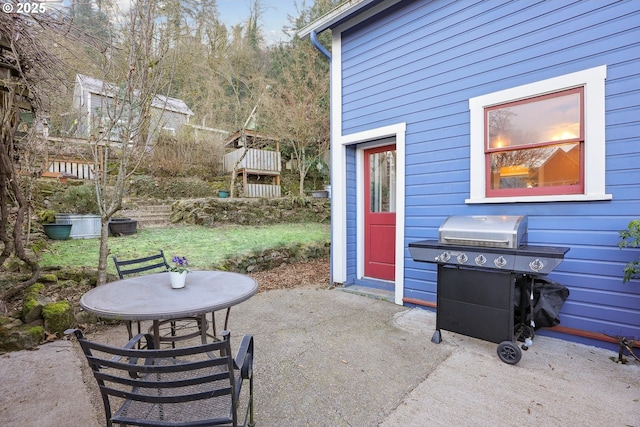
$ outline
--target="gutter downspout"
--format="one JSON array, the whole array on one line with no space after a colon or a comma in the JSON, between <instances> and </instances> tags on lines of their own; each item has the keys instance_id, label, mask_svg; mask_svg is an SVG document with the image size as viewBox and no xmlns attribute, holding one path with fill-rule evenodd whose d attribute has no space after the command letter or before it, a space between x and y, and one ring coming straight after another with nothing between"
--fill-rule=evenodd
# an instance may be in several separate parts
<instances>
[{"instance_id":1,"label":"gutter downspout","mask_svg":"<svg viewBox=\"0 0 640 427\"><path fill-rule=\"evenodd\" d=\"M333 231L334 205L335 205L331 199L330 212L330 280L329 285L333 286L333 258L334 252ZM321 44L317 38L317 34L315 30L310 31L310 39L313 46L329 60L330 66L332 59L330 52ZM334 158L334 151L331 147L331 142L330 145L330 184L332 191L331 198L333 198L332 173L332 169L334 166L333 156ZM331 87L331 70L330 73L330 89ZM330 129L332 129L332 125L330 122Z\"/></svg>"},{"instance_id":2,"label":"gutter downspout","mask_svg":"<svg viewBox=\"0 0 640 427\"><path fill-rule=\"evenodd\" d=\"M314 29L310 33L310 38L313 45L317 49L331 62L332 58L330 52L321 44L317 38L317 35Z\"/></svg>"}]
</instances>

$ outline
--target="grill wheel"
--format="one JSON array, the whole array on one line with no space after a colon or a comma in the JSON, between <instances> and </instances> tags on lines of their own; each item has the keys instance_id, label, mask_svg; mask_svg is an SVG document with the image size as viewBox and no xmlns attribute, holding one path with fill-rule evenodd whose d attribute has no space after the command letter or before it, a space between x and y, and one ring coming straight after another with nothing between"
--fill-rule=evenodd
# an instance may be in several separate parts
<instances>
[{"instance_id":1,"label":"grill wheel","mask_svg":"<svg viewBox=\"0 0 640 427\"><path fill-rule=\"evenodd\" d=\"M514 365L518 363L522 357L522 353L519 347L510 341L504 341L498 345L497 350L498 357L505 363Z\"/></svg>"}]
</instances>

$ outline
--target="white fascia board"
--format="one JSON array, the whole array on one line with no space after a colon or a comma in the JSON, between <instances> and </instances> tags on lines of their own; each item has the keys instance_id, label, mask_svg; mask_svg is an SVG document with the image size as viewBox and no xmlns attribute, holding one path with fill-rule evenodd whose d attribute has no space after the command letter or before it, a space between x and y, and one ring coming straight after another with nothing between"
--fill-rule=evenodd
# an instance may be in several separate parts
<instances>
[{"instance_id":1,"label":"white fascia board","mask_svg":"<svg viewBox=\"0 0 640 427\"><path fill-rule=\"evenodd\" d=\"M330 28L334 24L350 15L358 12L363 7L376 0L352 0L342 4L298 31L298 37L303 38L309 36L310 33L315 31L318 34Z\"/></svg>"},{"instance_id":2,"label":"white fascia board","mask_svg":"<svg viewBox=\"0 0 640 427\"><path fill-rule=\"evenodd\" d=\"M343 30L338 27L348 28L403 0L352 0L344 3L303 28L297 33L300 38L308 37L313 32L319 34L329 29L338 29L338 33ZM349 21L353 17L357 17L357 21ZM366 12L364 8L369 8ZM349 22L347 26L343 24Z\"/></svg>"},{"instance_id":3,"label":"white fascia board","mask_svg":"<svg viewBox=\"0 0 640 427\"><path fill-rule=\"evenodd\" d=\"M368 130L343 136L341 141L343 145L350 145L356 143L362 143L388 137L395 137L397 134L406 132L406 123L404 122L399 123Z\"/></svg>"}]
</instances>

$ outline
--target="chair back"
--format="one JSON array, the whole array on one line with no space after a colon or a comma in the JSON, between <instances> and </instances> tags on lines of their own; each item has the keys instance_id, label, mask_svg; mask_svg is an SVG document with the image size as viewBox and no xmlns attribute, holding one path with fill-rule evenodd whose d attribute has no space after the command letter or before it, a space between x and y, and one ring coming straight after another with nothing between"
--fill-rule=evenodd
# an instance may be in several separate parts
<instances>
[{"instance_id":1,"label":"chair back","mask_svg":"<svg viewBox=\"0 0 640 427\"><path fill-rule=\"evenodd\" d=\"M108 426L120 423L130 425L238 425L237 406L240 386L236 384L236 376L242 376L238 370L234 371L234 360L231 354L229 334L226 330L222 340L198 346L172 349L139 349L133 348L142 335L135 336L125 348L114 347L86 340L79 330L73 330L81 346L99 386L105 409L105 414ZM146 334L147 345L153 347L152 337Z\"/></svg>"},{"instance_id":2,"label":"chair back","mask_svg":"<svg viewBox=\"0 0 640 427\"><path fill-rule=\"evenodd\" d=\"M167 271L169 266L162 250L160 250L158 254L136 259L126 260L118 260L116 256L112 257L114 261L119 278L123 279L127 276L140 274L155 270L156 272Z\"/></svg>"}]
</instances>

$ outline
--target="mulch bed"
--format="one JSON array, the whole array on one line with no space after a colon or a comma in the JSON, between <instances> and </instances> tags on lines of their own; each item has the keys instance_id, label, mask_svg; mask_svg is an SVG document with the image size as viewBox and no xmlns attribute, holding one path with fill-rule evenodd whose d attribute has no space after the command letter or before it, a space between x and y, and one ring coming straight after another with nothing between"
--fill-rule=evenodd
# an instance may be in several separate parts
<instances>
[{"instance_id":1,"label":"mulch bed","mask_svg":"<svg viewBox=\"0 0 640 427\"><path fill-rule=\"evenodd\" d=\"M304 261L291 264L287 264L270 270L251 273L247 274L258 282L258 292L281 289L290 289L303 286L313 286L330 287L330 276L329 259L315 259L317 260Z\"/></svg>"}]
</instances>

